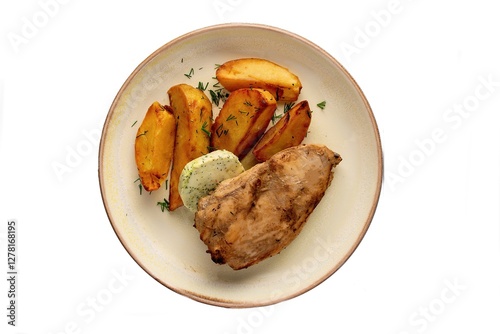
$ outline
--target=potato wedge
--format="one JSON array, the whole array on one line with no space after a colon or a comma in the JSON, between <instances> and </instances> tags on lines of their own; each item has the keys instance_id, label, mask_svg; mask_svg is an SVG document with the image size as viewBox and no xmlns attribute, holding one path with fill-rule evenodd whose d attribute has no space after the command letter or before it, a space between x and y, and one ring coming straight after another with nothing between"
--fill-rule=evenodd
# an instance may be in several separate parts
<instances>
[{"instance_id":1,"label":"potato wedge","mask_svg":"<svg viewBox=\"0 0 500 334\"><path fill-rule=\"evenodd\" d=\"M158 102L154 102L148 109L142 122L137 131L135 142L135 159L140 179L143 186L146 191L153 191L158 189L167 178L170 170L173 155L176 124L172 109L168 106L163 106Z\"/></svg>"},{"instance_id":2,"label":"potato wedge","mask_svg":"<svg viewBox=\"0 0 500 334\"><path fill-rule=\"evenodd\" d=\"M267 91L260 89L253 89L243 88L230 93L212 126L211 146L216 149L223 149L231 152L241 159L249 152L252 147L262 135L267 128L276 108L276 101L272 95Z\"/></svg>"},{"instance_id":3,"label":"potato wedge","mask_svg":"<svg viewBox=\"0 0 500 334\"><path fill-rule=\"evenodd\" d=\"M277 101L296 101L302 89L302 85L298 77L286 68L267 60L258 58L241 58L233 60L227 62L218 67L216 71L216 77L220 84L230 92L242 88L259 88L267 90L274 96Z\"/></svg>"},{"instance_id":4,"label":"potato wedge","mask_svg":"<svg viewBox=\"0 0 500 334\"><path fill-rule=\"evenodd\" d=\"M180 196L178 187L179 183L179 178L185 165L189 162L209 152L210 138L210 131L212 123L212 104L210 100L203 91L186 84L180 84L171 87L167 92L170 102L177 124L172 170L170 179L169 200L169 209L172 211L182 206L183 202Z\"/></svg>"},{"instance_id":5,"label":"potato wedge","mask_svg":"<svg viewBox=\"0 0 500 334\"><path fill-rule=\"evenodd\" d=\"M292 107L274 126L273 126L263 135L252 151L256 159L261 162L268 160L271 156L280 151L287 148L298 145L302 142L306 135L311 121L311 111L307 101L303 101Z\"/></svg>"}]
</instances>

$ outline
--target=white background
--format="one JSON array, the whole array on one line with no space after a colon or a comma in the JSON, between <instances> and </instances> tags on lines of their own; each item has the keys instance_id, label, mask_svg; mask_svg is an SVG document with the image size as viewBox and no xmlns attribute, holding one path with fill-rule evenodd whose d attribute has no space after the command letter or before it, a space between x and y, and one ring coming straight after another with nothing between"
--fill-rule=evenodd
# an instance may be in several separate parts
<instances>
[{"instance_id":1,"label":"white background","mask_svg":"<svg viewBox=\"0 0 500 334\"><path fill-rule=\"evenodd\" d=\"M7 326L7 279L0 284L1 326L11 333L154 333L158 332L249 333L472 333L498 333L500 329L500 216L499 204L500 138L500 53L498 12L489 0L459 1L401 0L330 1L283 1L217 0L198 1L126 1L3 1L0 10L1 33L0 90L0 232L2 272L6 275L6 232L8 219L18 220L18 327ZM385 161L385 179L379 205L370 229L356 252L341 269L321 285L306 294L271 307L248 309L224 309L195 302L163 287L139 268L119 243L109 223L101 201L97 173L98 140L104 119L116 93L133 69L152 52L175 37L201 27L226 22L264 23L289 30L317 43L340 61L359 83L372 107L380 129ZM85 152L62 177L55 172L53 164L64 163L73 149Z\"/></svg>"}]
</instances>

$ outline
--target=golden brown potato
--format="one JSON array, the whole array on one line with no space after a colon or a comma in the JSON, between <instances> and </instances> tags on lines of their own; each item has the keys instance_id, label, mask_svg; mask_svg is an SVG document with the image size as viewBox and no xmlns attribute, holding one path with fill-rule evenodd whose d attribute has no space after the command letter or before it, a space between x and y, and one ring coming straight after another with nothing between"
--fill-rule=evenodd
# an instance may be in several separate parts
<instances>
[{"instance_id":1,"label":"golden brown potato","mask_svg":"<svg viewBox=\"0 0 500 334\"><path fill-rule=\"evenodd\" d=\"M252 147L262 135L268 126L276 108L276 101L272 95L267 91L260 89L252 89L244 88L231 92L212 126L211 146L216 149L224 149L230 151L241 159L249 152Z\"/></svg>"},{"instance_id":2,"label":"golden brown potato","mask_svg":"<svg viewBox=\"0 0 500 334\"><path fill-rule=\"evenodd\" d=\"M306 135L311 121L311 111L307 101L302 101L289 110L280 120L265 133L253 149L253 154L258 161L262 162L268 160L271 156L280 151L287 148L298 145L302 142Z\"/></svg>"},{"instance_id":3,"label":"golden brown potato","mask_svg":"<svg viewBox=\"0 0 500 334\"><path fill-rule=\"evenodd\" d=\"M302 88L302 85L298 77L286 68L267 60L258 58L242 58L229 61L219 66L216 72L216 77L220 84L230 92L242 88L260 88L270 91L277 101L296 101Z\"/></svg>"},{"instance_id":4,"label":"golden brown potato","mask_svg":"<svg viewBox=\"0 0 500 334\"><path fill-rule=\"evenodd\" d=\"M135 158L140 179L143 186L146 191L152 191L158 189L168 176L170 169L173 154L174 146L176 124L174 116L170 107L161 105L155 101L148 109L142 123L138 129L135 141Z\"/></svg>"},{"instance_id":5,"label":"golden brown potato","mask_svg":"<svg viewBox=\"0 0 500 334\"><path fill-rule=\"evenodd\" d=\"M209 152L210 138L210 131L212 123L212 104L210 100L203 91L186 84L179 84L170 88L167 93L168 94L177 124L172 170L170 179L169 202L169 209L172 211L183 205L178 188L179 180L182 170L187 163L196 158Z\"/></svg>"}]
</instances>

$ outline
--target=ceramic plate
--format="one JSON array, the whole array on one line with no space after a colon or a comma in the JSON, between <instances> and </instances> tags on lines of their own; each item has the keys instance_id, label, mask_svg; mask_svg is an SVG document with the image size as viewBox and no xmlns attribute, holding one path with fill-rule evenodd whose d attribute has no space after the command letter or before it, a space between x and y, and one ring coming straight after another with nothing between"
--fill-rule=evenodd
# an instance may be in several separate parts
<instances>
[{"instance_id":1,"label":"ceramic plate","mask_svg":"<svg viewBox=\"0 0 500 334\"><path fill-rule=\"evenodd\" d=\"M99 179L104 206L112 226L122 244L135 261L151 276L165 286L181 294L201 302L224 307L248 307L270 305L299 295L315 287L336 272L355 250L365 234L374 214L380 194L383 168L381 144L376 123L368 102L352 77L334 58L318 46L295 34L273 27L250 24L224 24L205 28L184 35L164 45L144 60L132 73L123 85L112 104L103 129L99 155ZM169 104L166 92L170 86L180 83L196 86L200 83L209 90L213 89L216 64L240 57L258 57L270 60L288 68L300 78L303 87L299 100L308 100L313 112L311 125L304 143L322 143L342 155L344 161L336 168L334 178L324 197L311 215L299 236L279 254L244 270L234 271L227 266L213 263L193 224L194 214L183 207L173 212L163 211L157 203L169 198L166 187L151 193L140 190L134 155L134 142L137 129L152 101ZM323 101L327 102L323 110L316 105ZM284 106L280 103L276 114L282 112ZM214 106L214 118L220 109Z\"/></svg>"}]
</instances>

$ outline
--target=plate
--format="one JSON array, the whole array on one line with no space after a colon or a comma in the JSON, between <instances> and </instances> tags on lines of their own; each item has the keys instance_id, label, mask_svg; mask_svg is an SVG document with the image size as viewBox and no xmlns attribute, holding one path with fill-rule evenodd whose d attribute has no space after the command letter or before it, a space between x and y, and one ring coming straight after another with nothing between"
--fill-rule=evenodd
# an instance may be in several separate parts
<instances>
[{"instance_id":1,"label":"plate","mask_svg":"<svg viewBox=\"0 0 500 334\"><path fill-rule=\"evenodd\" d=\"M183 35L162 46L143 61L130 75L117 94L111 106L104 125L99 152L99 181L104 206L115 233L131 257L153 278L171 290L200 302L218 306L238 308L270 305L298 296L315 287L336 272L355 250L365 234L372 220L380 194L383 170L381 142L376 122L368 101L355 81L339 62L321 48L304 38L276 27L252 24L224 24L204 28ZM227 266L213 263L194 225L194 215L183 207L173 212L163 211L157 203L168 198L167 186L150 194L140 189L134 157L134 141L138 127L152 101L169 104L166 92L173 84L209 85L206 90L213 89L216 64L240 57L257 57L267 59L288 68L300 78L303 88L298 100L308 100L313 112L311 125L304 143L320 143L341 154L343 161L336 169L334 178L323 199L312 213L299 236L279 254L247 269L235 271ZM316 105L326 101L323 110ZM214 107L214 118L220 108Z\"/></svg>"}]
</instances>

